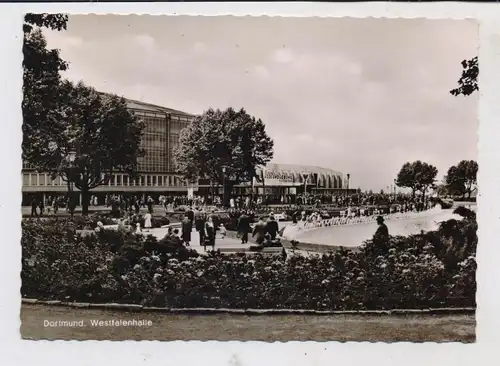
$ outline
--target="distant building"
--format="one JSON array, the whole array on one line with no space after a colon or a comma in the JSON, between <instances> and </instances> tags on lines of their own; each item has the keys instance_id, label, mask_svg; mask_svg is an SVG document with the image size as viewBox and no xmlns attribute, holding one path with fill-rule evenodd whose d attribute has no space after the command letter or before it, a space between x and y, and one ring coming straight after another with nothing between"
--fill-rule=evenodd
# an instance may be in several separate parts
<instances>
[{"instance_id":1,"label":"distant building","mask_svg":"<svg viewBox=\"0 0 500 366\"><path fill-rule=\"evenodd\" d=\"M347 187L346 183L346 179L341 172L330 169L312 166L303 165L270 163L266 166L257 169L257 177L253 183L254 194L259 195L268 195L277 197L281 196L302 194L305 190L309 193L343 193ZM242 184L235 186L233 190L233 195L247 195L252 194L252 182L247 182ZM199 192L202 194L208 194L213 191L208 182L201 180L199 182ZM219 186L217 194L222 194L222 188Z\"/></svg>"}]
</instances>

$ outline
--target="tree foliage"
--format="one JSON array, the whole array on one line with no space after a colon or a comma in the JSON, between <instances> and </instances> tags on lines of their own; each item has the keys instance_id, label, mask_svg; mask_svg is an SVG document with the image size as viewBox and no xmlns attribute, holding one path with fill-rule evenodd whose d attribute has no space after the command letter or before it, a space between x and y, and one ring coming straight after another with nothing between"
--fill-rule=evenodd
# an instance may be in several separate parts
<instances>
[{"instance_id":1,"label":"tree foliage","mask_svg":"<svg viewBox=\"0 0 500 366\"><path fill-rule=\"evenodd\" d=\"M435 180L438 172L436 167L427 163L418 160L411 163L409 162L405 163L400 170L397 176L396 183L397 186L412 189L412 195L414 196L417 191L421 192L425 196L428 189L434 186Z\"/></svg>"},{"instance_id":2,"label":"tree foliage","mask_svg":"<svg viewBox=\"0 0 500 366\"><path fill-rule=\"evenodd\" d=\"M461 195L463 199L467 193L469 199L472 193L476 189L477 181L477 177L478 165L476 161L470 160L463 160L456 165L450 167L445 178L448 191L452 194Z\"/></svg>"},{"instance_id":3,"label":"tree foliage","mask_svg":"<svg viewBox=\"0 0 500 366\"><path fill-rule=\"evenodd\" d=\"M462 74L458 82L458 87L454 89L450 90L450 93L455 96L461 95L466 96L471 95L475 91L479 90L478 79L479 71L478 58L477 56L469 60L463 60L461 64L463 69Z\"/></svg>"},{"instance_id":4,"label":"tree foliage","mask_svg":"<svg viewBox=\"0 0 500 366\"><path fill-rule=\"evenodd\" d=\"M67 69L67 65L59 56L59 50L48 50L46 41L39 27L45 27L55 30L66 29L67 16L59 14L27 14L25 18L23 54L24 81L23 118L23 159L39 171L51 172L54 179L58 175L68 182L72 182L82 193L82 213L87 215L88 205L88 194L91 189L108 182L115 171L125 172L134 176L137 160L144 152L140 147L140 142L144 125L127 108L126 101L118 96L101 94L82 83L76 85L61 79L60 72Z\"/></svg>"},{"instance_id":5,"label":"tree foliage","mask_svg":"<svg viewBox=\"0 0 500 366\"><path fill-rule=\"evenodd\" d=\"M25 18L23 44L23 99L22 103L23 117L23 142L22 146L23 154L23 159L36 167L39 154L43 153L45 147L43 137L47 135L57 135L60 131L57 126L59 121L62 117L59 101L59 87L61 80L60 71L67 70L67 64L60 58L58 50L49 50L45 39L39 27L46 27L56 30L66 29L67 16L59 14L27 14Z\"/></svg>"},{"instance_id":6,"label":"tree foliage","mask_svg":"<svg viewBox=\"0 0 500 366\"><path fill-rule=\"evenodd\" d=\"M114 172L125 172L134 177L138 157L142 156L144 152L140 145L144 125L133 113L128 110L125 99L114 95L100 94L95 90L81 83L74 85L67 81L61 84L60 90L64 108L63 113L65 117L58 125L59 135L45 135L47 151L38 158L37 166L56 175L60 175L65 181L73 182L82 194L82 213L86 215L88 206L88 192L92 189L108 183Z\"/></svg>"},{"instance_id":7,"label":"tree foliage","mask_svg":"<svg viewBox=\"0 0 500 366\"><path fill-rule=\"evenodd\" d=\"M188 180L193 182L200 178L207 179L230 189L233 185L243 182L252 180L256 173L256 166L264 166L273 158L273 140L267 135L264 122L251 116L243 109L236 111L232 108L224 110L209 109L196 119L186 128L181 132L179 144L173 153L177 170L185 175Z\"/></svg>"}]
</instances>

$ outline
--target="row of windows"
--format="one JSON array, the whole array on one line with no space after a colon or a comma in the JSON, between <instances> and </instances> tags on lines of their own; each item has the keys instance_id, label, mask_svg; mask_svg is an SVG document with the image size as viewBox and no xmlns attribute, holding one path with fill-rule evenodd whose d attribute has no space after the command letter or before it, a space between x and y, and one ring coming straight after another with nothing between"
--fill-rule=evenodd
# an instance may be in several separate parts
<instances>
[{"instance_id":1,"label":"row of windows","mask_svg":"<svg viewBox=\"0 0 500 366\"><path fill-rule=\"evenodd\" d=\"M127 174L115 174L107 185L112 186L156 186L179 187L186 187L187 183L181 176L167 175L142 175L135 179L131 179ZM66 186L67 182L63 181L61 177L56 177L56 179L52 180L49 174L43 173L23 173L23 186Z\"/></svg>"},{"instance_id":2,"label":"row of windows","mask_svg":"<svg viewBox=\"0 0 500 366\"><path fill-rule=\"evenodd\" d=\"M173 171L174 168L172 160L173 149L178 145L179 135L181 130L186 127L189 122L193 118L186 116L172 115L170 122L170 137L167 132L167 123L166 118L162 117L140 116L145 124L145 128L142 140L141 145L145 150L145 155L138 159L138 171L160 172ZM31 169L34 168L26 162L23 162L23 169ZM50 185L60 185L55 183Z\"/></svg>"}]
</instances>

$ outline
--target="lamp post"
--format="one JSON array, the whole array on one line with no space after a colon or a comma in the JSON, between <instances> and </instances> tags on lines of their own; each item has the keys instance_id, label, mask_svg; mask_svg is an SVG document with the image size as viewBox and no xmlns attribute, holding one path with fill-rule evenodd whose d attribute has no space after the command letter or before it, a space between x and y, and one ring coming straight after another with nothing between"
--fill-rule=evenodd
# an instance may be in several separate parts
<instances>
[{"instance_id":1,"label":"lamp post","mask_svg":"<svg viewBox=\"0 0 500 366\"><path fill-rule=\"evenodd\" d=\"M396 200L397 196L397 179L394 179L394 200Z\"/></svg>"},{"instance_id":2,"label":"lamp post","mask_svg":"<svg viewBox=\"0 0 500 366\"><path fill-rule=\"evenodd\" d=\"M304 183L304 197L307 193L307 181L309 177L309 175L307 173L303 173L302 175Z\"/></svg>"},{"instance_id":3,"label":"lamp post","mask_svg":"<svg viewBox=\"0 0 500 366\"><path fill-rule=\"evenodd\" d=\"M347 173L347 195L349 195L349 189L350 175L351 174Z\"/></svg>"},{"instance_id":4,"label":"lamp post","mask_svg":"<svg viewBox=\"0 0 500 366\"><path fill-rule=\"evenodd\" d=\"M225 208L226 203L225 198L226 200L226 168L224 165L222 168L223 180L222 178L223 188L223 201L222 203Z\"/></svg>"}]
</instances>

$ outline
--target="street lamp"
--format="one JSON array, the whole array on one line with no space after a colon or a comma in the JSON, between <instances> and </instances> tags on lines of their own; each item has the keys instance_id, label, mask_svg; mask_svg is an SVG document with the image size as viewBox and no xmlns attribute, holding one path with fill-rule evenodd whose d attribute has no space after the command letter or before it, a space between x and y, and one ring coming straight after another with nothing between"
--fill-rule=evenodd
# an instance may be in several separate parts
<instances>
[{"instance_id":1,"label":"street lamp","mask_svg":"<svg viewBox=\"0 0 500 366\"><path fill-rule=\"evenodd\" d=\"M349 187L350 175L351 174L347 173L347 193L349 196Z\"/></svg>"},{"instance_id":2,"label":"street lamp","mask_svg":"<svg viewBox=\"0 0 500 366\"><path fill-rule=\"evenodd\" d=\"M304 197L307 193L307 183L309 176L309 174L307 173L302 173L302 175L304 183Z\"/></svg>"}]
</instances>

